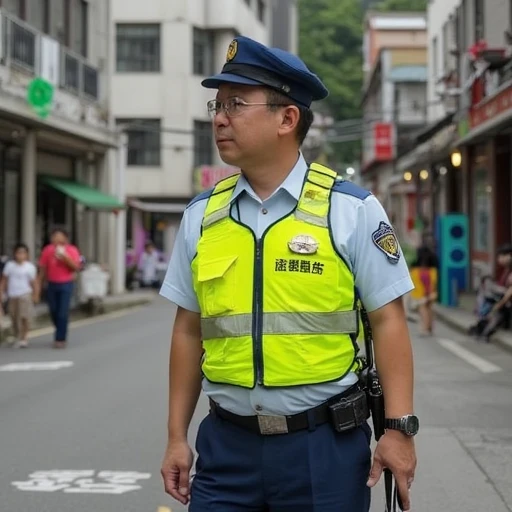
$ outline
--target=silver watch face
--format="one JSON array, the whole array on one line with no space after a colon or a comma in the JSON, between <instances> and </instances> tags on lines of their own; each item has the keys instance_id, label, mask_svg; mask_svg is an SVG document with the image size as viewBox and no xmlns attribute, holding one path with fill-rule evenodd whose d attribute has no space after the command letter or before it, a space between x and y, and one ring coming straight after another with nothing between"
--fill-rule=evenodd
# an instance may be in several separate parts
<instances>
[{"instance_id":1,"label":"silver watch face","mask_svg":"<svg viewBox=\"0 0 512 512\"><path fill-rule=\"evenodd\" d=\"M417 416L414 415L410 415L403 418L402 421L403 430L407 435L412 436L416 435L419 429L419 420Z\"/></svg>"}]
</instances>

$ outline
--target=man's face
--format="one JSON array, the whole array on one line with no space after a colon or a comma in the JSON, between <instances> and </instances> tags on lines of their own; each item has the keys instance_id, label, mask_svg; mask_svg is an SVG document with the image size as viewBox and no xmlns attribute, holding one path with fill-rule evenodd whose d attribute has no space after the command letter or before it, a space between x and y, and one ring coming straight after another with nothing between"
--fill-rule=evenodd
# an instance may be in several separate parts
<instances>
[{"instance_id":1,"label":"man's face","mask_svg":"<svg viewBox=\"0 0 512 512\"><path fill-rule=\"evenodd\" d=\"M262 156L270 154L277 143L279 127L282 121L282 109L271 111L265 104L269 102L264 88L255 86L245 86L233 84L221 84L216 99L220 102L225 103L237 99L242 100L235 110L235 115L230 116L221 110L215 117L213 122L215 138L220 156L225 163L242 168L249 163L260 160ZM262 105L242 106L242 102L264 104Z\"/></svg>"},{"instance_id":2,"label":"man's face","mask_svg":"<svg viewBox=\"0 0 512 512\"><path fill-rule=\"evenodd\" d=\"M67 243L67 238L64 233L60 232L56 232L52 235L51 240L52 244L57 245L66 245Z\"/></svg>"},{"instance_id":3,"label":"man's face","mask_svg":"<svg viewBox=\"0 0 512 512\"><path fill-rule=\"evenodd\" d=\"M508 254L499 254L497 257L497 261L500 266L505 267L510 265L512 259L512 255Z\"/></svg>"},{"instance_id":4,"label":"man's face","mask_svg":"<svg viewBox=\"0 0 512 512\"><path fill-rule=\"evenodd\" d=\"M18 248L15 253L15 260L18 262L23 262L27 260L28 258L28 254L25 248Z\"/></svg>"}]
</instances>

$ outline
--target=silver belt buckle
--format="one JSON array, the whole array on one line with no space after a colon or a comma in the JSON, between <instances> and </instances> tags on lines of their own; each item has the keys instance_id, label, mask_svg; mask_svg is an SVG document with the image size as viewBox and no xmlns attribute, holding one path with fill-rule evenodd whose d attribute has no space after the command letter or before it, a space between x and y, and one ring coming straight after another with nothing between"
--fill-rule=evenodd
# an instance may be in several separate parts
<instances>
[{"instance_id":1,"label":"silver belt buckle","mask_svg":"<svg viewBox=\"0 0 512 512\"><path fill-rule=\"evenodd\" d=\"M257 415L260 433L263 435L268 435L285 434L289 432L287 424L286 416L279 416Z\"/></svg>"}]
</instances>

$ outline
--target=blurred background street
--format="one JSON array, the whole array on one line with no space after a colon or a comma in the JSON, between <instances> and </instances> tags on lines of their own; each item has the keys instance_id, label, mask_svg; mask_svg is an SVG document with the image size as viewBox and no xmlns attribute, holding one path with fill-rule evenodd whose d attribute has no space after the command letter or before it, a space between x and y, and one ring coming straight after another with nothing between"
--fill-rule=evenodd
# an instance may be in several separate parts
<instances>
[{"instance_id":1,"label":"blurred background street","mask_svg":"<svg viewBox=\"0 0 512 512\"><path fill-rule=\"evenodd\" d=\"M164 512L181 512L185 509L165 495L159 472L166 441L167 365L173 310L164 299L158 298L151 306L127 311L120 316L83 325L72 329L72 343L66 352L52 352L50 334L33 338L31 351L23 352L0 348L0 417L1 447L0 491L2 512L90 512ZM417 439L419 464L412 494L414 511L446 510L452 512L480 511L505 512L512 510L511 467L512 443L510 420L512 413L512 354L491 345L479 345L447 328L440 326L435 339L418 338L416 326L412 324L416 366L416 406L423 425ZM203 397L191 428L191 444L198 423L208 410ZM382 488L380 484L374 495L373 512L383 511ZM35 364L61 361L60 365L38 370ZM14 365L32 363L31 369ZM114 477L103 472L117 472Z\"/></svg>"},{"instance_id":2,"label":"blurred background street","mask_svg":"<svg viewBox=\"0 0 512 512\"><path fill-rule=\"evenodd\" d=\"M67 351L50 350L53 342L47 287L41 291L26 349L9 316L8 276L0 289L0 512L179 512L185 510L164 494L159 473L166 437L168 351L174 308L157 296L185 208L192 198L239 170L225 164L217 152L206 105L214 93L201 87L201 80L223 68L229 43L238 34L298 54L331 90L328 99L312 106L315 120L302 148L306 159L330 166L342 177L368 189L381 201L397 234L417 288L406 300L415 350L417 412L422 422L418 440L419 466L413 489L413 512L512 511L512 306L506 299L489 329L489 312L512 287L512 2L497 0L21 0L1 0L0 5L0 274L6 273L20 243L25 257L37 268L56 227L79 252L69 310L72 323ZM423 287L416 259L417 249L426 246L435 254L437 279L431 312L435 319L434 336L424 337L426 309L421 305ZM202 398L191 430L190 441L208 406ZM375 492L372 512L383 511L381 485Z\"/></svg>"}]
</instances>

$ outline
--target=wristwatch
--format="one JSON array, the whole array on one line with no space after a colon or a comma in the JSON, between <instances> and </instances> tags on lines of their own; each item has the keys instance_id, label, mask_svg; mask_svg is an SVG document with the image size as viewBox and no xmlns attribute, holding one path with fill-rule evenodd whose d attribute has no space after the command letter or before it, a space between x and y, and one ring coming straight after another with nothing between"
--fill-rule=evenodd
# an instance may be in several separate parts
<instances>
[{"instance_id":1,"label":"wristwatch","mask_svg":"<svg viewBox=\"0 0 512 512\"><path fill-rule=\"evenodd\" d=\"M417 416L413 415L406 415L400 418L385 419L385 429L397 430L408 436L414 436L418 433L419 429L419 420Z\"/></svg>"}]
</instances>

